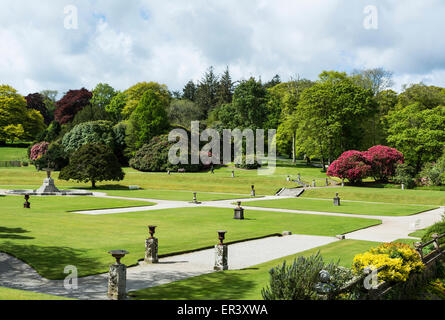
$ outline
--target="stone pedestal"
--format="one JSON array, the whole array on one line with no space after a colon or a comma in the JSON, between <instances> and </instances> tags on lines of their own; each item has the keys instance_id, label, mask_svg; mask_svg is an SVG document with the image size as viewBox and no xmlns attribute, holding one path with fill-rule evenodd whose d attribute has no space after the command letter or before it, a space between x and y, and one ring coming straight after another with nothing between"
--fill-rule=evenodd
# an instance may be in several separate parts
<instances>
[{"instance_id":1,"label":"stone pedestal","mask_svg":"<svg viewBox=\"0 0 445 320\"><path fill-rule=\"evenodd\" d=\"M312 186L313 187L315 188L316 186L316 181L314 180L313 179Z\"/></svg>"},{"instance_id":2,"label":"stone pedestal","mask_svg":"<svg viewBox=\"0 0 445 320\"><path fill-rule=\"evenodd\" d=\"M214 270L217 271L228 270L228 246L226 245L222 245L218 244L216 245L215 246L215 261Z\"/></svg>"},{"instance_id":3,"label":"stone pedestal","mask_svg":"<svg viewBox=\"0 0 445 320\"><path fill-rule=\"evenodd\" d=\"M60 190L56 187L53 179L49 177L49 178L44 179L42 186L37 190L35 191L38 193L60 193Z\"/></svg>"},{"instance_id":4,"label":"stone pedestal","mask_svg":"<svg viewBox=\"0 0 445 320\"><path fill-rule=\"evenodd\" d=\"M337 196L334 198L334 206L340 206L341 204L340 198Z\"/></svg>"},{"instance_id":5,"label":"stone pedestal","mask_svg":"<svg viewBox=\"0 0 445 320\"><path fill-rule=\"evenodd\" d=\"M123 264L114 264L110 266L108 278L108 297L113 300L126 300L126 266Z\"/></svg>"},{"instance_id":6,"label":"stone pedestal","mask_svg":"<svg viewBox=\"0 0 445 320\"><path fill-rule=\"evenodd\" d=\"M149 238L151 239L146 239L145 246L145 257L144 262L150 264L154 264L159 262L158 257L158 239L156 238Z\"/></svg>"},{"instance_id":7,"label":"stone pedestal","mask_svg":"<svg viewBox=\"0 0 445 320\"><path fill-rule=\"evenodd\" d=\"M240 220L244 220L244 209L240 207L238 207L234 209L234 219Z\"/></svg>"}]
</instances>

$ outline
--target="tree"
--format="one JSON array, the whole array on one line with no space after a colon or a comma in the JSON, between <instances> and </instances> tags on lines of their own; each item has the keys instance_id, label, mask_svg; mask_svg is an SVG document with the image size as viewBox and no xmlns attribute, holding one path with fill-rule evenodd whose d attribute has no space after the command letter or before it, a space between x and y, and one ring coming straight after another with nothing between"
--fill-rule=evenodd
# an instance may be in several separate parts
<instances>
[{"instance_id":1,"label":"tree","mask_svg":"<svg viewBox=\"0 0 445 320\"><path fill-rule=\"evenodd\" d=\"M196 93L197 89L196 86L192 80L191 80L184 86L183 91L182 98L185 99L187 99L194 102L196 97Z\"/></svg>"},{"instance_id":2,"label":"tree","mask_svg":"<svg viewBox=\"0 0 445 320\"><path fill-rule=\"evenodd\" d=\"M115 136L113 130L113 124L108 121L92 121L82 123L76 126L63 137L62 142L64 149L67 154L71 154L77 150L82 146L86 144L102 144L114 149L115 145Z\"/></svg>"},{"instance_id":3,"label":"tree","mask_svg":"<svg viewBox=\"0 0 445 320\"><path fill-rule=\"evenodd\" d=\"M191 122L202 118L201 110L195 103L189 100L173 100L170 104L168 111L168 117L170 123L180 125L187 128L190 128Z\"/></svg>"},{"instance_id":4,"label":"tree","mask_svg":"<svg viewBox=\"0 0 445 320\"><path fill-rule=\"evenodd\" d=\"M68 165L69 161L67 154L66 154L62 145L58 143L54 143L48 144L47 142L43 142L35 145L31 148L30 153L30 159L36 167L37 169L41 169L49 167L54 170L59 171L67 165Z\"/></svg>"},{"instance_id":5,"label":"tree","mask_svg":"<svg viewBox=\"0 0 445 320\"><path fill-rule=\"evenodd\" d=\"M360 182L364 179L368 177L371 172L371 167L368 163L362 152L352 150L350 151L344 152L341 156L330 165L327 171L327 175L333 177L337 177L341 179L348 179L351 183L356 184Z\"/></svg>"},{"instance_id":6,"label":"tree","mask_svg":"<svg viewBox=\"0 0 445 320\"><path fill-rule=\"evenodd\" d=\"M420 171L423 165L428 162L431 162L439 158L443 151L443 147L445 143L445 106L438 106L432 109L426 108L419 103L415 103L399 109L397 109L388 115L389 130L388 142L403 153L407 162L415 168L416 174Z\"/></svg>"},{"instance_id":7,"label":"tree","mask_svg":"<svg viewBox=\"0 0 445 320\"><path fill-rule=\"evenodd\" d=\"M26 101L24 97L17 93L15 89L7 85L0 85L0 143L4 143L9 140L26 139L32 140L39 134L45 130L45 126L43 116L37 111L32 109L28 109Z\"/></svg>"},{"instance_id":8,"label":"tree","mask_svg":"<svg viewBox=\"0 0 445 320\"><path fill-rule=\"evenodd\" d=\"M110 102L105 108L106 111L110 114L113 119L115 123L122 121L124 117L123 116L123 111L127 103L127 97L125 93L119 92L112 98Z\"/></svg>"},{"instance_id":9,"label":"tree","mask_svg":"<svg viewBox=\"0 0 445 320\"><path fill-rule=\"evenodd\" d=\"M200 107L204 119L206 119L211 111L216 107L218 102L217 98L218 84L219 82L217 77L214 72L213 67L210 67L206 73L205 73L203 78L200 82L197 87L195 99L195 103Z\"/></svg>"},{"instance_id":10,"label":"tree","mask_svg":"<svg viewBox=\"0 0 445 320\"><path fill-rule=\"evenodd\" d=\"M28 109L32 109L38 111L43 116L45 125L49 125L51 123L52 119L47 108L44 100L45 98L44 96L38 93L33 93L35 94L29 94L29 95L25 97L27 104Z\"/></svg>"},{"instance_id":11,"label":"tree","mask_svg":"<svg viewBox=\"0 0 445 320\"><path fill-rule=\"evenodd\" d=\"M237 114L235 126L242 128L258 129L262 129L268 115L268 110L266 105L267 99L267 90L262 85L260 81L256 81L253 77L246 81L241 81L235 90L233 98L233 105L234 109Z\"/></svg>"},{"instance_id":12,"label":"tree","mask_svg":"<svg viewBox=\"0 0 445 320\"><path fill-rule=\"evenodd\" d=\"M56 103L57 99L58 91L54 90L44 90L39 93L43 96L45 106L47 110L52 122L54 119L54 114L56 107Z\"/></svg>"},{"instance_id":13,"label":"tree","mask_svg":"<svg viewBox=\"0 0 445 320\"><path fill-rule=\"evenodd\" d=\"M169 124L167 111L168 101L161 96L160 96L158 92L152 90L148 90L143 95L139 102L137 107L132 114L129 120L127 132L127 145L134 151L138 149L148 142L154 137L166 132L170 126Z\"/></svg>"},{"instance_id":14,"label":"tree","mask_svg":"<svg viewBox=\"0 0 445 320\"><path fill-rule=\"evenodd\" d=\"M77 125L85 122L98 121L102 120L107 121L111 121L112 119L112 115L108 113L105 109L96 104L94 105L90 104L86 106L75 115L71 123L68 124L69 129L71 129Z\"/></svg>"},{"instance_id":15,"label":"tree","mask_svg":"<svg viewBox=\"0 0 445 320\"><path fill-rule=\"evenodd\" d=\"M295 117L298 124L296 132L297 142L304 149L308 156L319 155L325 168L326 160L331 160L337 158L339 154L347 150L359 149L362 147L364 120L376 113L377 106L372 91L357 86L349 79L345 73L331 72L324 72L319 76L320 80L302 93L298 107L291 117Z\"/></svg>"},{"instance_id":16,"label":"tree","mask_svg":"<svg viewBox=\"0 0 445 320\"><path fill-rule=\"evenodd\" d=\"M71 90L66 93L63 98L56 103L55 118L61 125L69 123L73 120L75 115L86 106L89 105L90 101L92 97L92 93L83 87L82 89L78 90Z\"/></svg>"},{"instance_id":17,"label":"tree","mask_svg":"<svg viewBox=\"0 0 445 320\"><path fill-rule=\"evenodd\" d=\"M136 152L134 156L130 161L130 166L137 170L145 172L166 172L167 170L176 171L179 169L184 169L188 172L196 172L202 169L202 164L190 164L191 156L190 151L188 154L188 160L189 164L180 164L174 165L169 162L169 152L174 143L168 141L168 135L161 135L153 138ZM187 135L190 135L189 131Z\"/></svg>"},{"instance_id":18,"label":"tree","mask_svg":"<svg viewBox=\"0 0 445 320\"><path fill-rule=\"evenodd\" d=\"M382 68L375 68L373 69L359 70L355 70L352 75L352 78L355 84L365 89L369 89L376 95L381 92L391 87L394 83L392 80L393 73Z\"/></svg>"},{"instance_id":19,"label":"tree","mask_svg":"<svg viewBox=\"0 0 445 320\"><path fill-rule=\"evenodd\" d=\"M264 84L264 87L267 89L274 87L277 85L281 83L281 79L279 75L277 73L272 79Z\"/></svg>"},{"instance_id":20,"label":"tree","mask_svg":"<svg viewBox=\"0 0 445 320\"><path fill-rule=\"evenodd\" d=\"M280 83L273 87L268 89L268 95L269 97L267 105L269 114L267 128L277 128L277 146L280 153L287 154L292 154L293 161L295 162L296 158L296 153L302 153L306 152L300 146L296 146L296 131L298 122L296 118L292 116L298 106L302 92L314 84L311 80L297 78L285 83Z\"/></svg>"},{"instance_id":21,"label":"tree","mask_svg":"<svg viewBox=\"0 0 445 320\"><path fill-rule=\"evenodd\" d=\"M75 180L79 182L91 182L92 188L95 189L97 182L106 181L122 181L125 175L117 158L110 148L104 145L98 144L87 144L83 146L70 157L69 164L60 171L59 179L66 180Z\"/></svg>"},{"instance_id":22,"label":"tree","mask_svg":"<svg viewBox=\"0 0 445 320\"><path fill-rule=\"evenodd\" d=\"M114 89L114 88L107 84L101 83L99 83L95 88L92 93L91 105L96 106L103 110L105 110L108 105L110 104L111 100L115 97L117 93Z\"/></svg>"},{"instance_id":23,"label":"tree","mask_svg":"<svg viewBox=\"0 0 445 320\"><path fill-rule=\"evenodd\" d=\"M399 95L397 104L396 109L398 109L417 103L421 106L422 109L432 109L440 105L445 106L445 88L442 88L434 86L427 86L422 83L418 84L414 84L408 87L404 87L403 92Z\"/></svg>"},{"instance_id":24,"label":"tree","mask_svg":"<svg viewBox=\"0 0 445 320\"><path fill-rule=\"evenodd\" d=\"M394 176L398 164L404 163L404 158L403 154L396 149L384 146L379 145L371 148L363 154L367 162L371 167L371 174L376 181L382 181L386 182L389 178Z\"/></svg>"},{"instance_id":25,"label":"tree","mask_svg":"<svg viewBox=\"0 0 445 320\"><path fill-rule=\"evenodd\" d=\"M126 99L126 104L122 112L123 119L129 119L131 115L138 105L144 94L145 93L150 90L159 97L158 99L162 100L165 105L168 105L170 101L170 93L166 85L161 84L154 82L141 82L131 87L124 92Z\"/></svg>"},{"instance_id":26,"label":"tree","mask_svg":"<svg viewBox=\"0 0 445 320\"><path fill-rule=\"evenodd\" d=\"M234 90L234 82L233 84L230 74L228 66L221 76L218 83L217 88L216 96L217 104L219 105L229 103L233 102L232 101Z\"/></svg>"}]
</instances>

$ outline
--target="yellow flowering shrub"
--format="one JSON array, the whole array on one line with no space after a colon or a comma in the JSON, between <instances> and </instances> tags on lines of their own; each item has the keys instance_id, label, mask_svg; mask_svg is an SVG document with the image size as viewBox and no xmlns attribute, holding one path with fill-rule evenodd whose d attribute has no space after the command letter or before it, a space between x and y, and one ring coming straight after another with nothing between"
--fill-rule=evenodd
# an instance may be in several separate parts
<instances>
[{"instance_id":1,"label":"yellow flowering shrub","mask_svg":"<svg viewBox=\"0 0 445 320\"><path fill-rule=\"evenodd\" d=\"M405 282L411 273L419 272L423 270L424 266L417 252L408 245L399 243L385 243L364 253L356 255L353 261L353 269L359 274L365 267L369 267L374 270L387 265L387 268L378 273L378 277L380 281L401 282Z\"/></svg>"}]
</instances>

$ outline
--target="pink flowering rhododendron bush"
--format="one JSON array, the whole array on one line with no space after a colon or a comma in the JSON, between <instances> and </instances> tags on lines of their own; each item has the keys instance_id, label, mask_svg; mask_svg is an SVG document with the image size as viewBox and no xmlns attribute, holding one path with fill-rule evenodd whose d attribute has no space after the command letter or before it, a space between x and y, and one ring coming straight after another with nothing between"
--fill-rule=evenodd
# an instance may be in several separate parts
<instances>
[{"instance_id":1,"label":"pink flowering rhododendron bush","mask_svg":"<svg viewBox=\"0 0 445 320\"><path fill-rule=\"evenodd\" d=\"M371 167L371 174L376 180L381 181L388 181L389 178L395 175L396 168L398 164L404 163L404 158L403 154L396 149L380 145L371 148L363 154L367 162Z\"/></svg>"},{"instance_id":2,"label":"pink flowering rhododendron bush","mask_svg":"<svg viewBox=\"0 0 445 320\"><path fill-rule=\"evenodd\" d=\"M32 147L30 151L30 160L35 161L39 159L45 155L48 150L49 144L48 142L42 142L38 143L33 146Z\"/></svg>"},{"instance_id":3,"label":"pink flowering rhododendron bush","mask_svg":"<svg viewBox=\"0 0 445 320\"><path fill-rule=\"evenodd\" d=\"M354 184L361 182L364 179L371 176L377 181L388 181L389 178L394 176L396 171L397 165L404 163L404 158L403 154L394 148L379 145L371 148L367 151L363 152L352 150L344 153L328 167L327 175L340 178L345 179Z\"/></svg>"},{"instance_id":4,"label":"pink flowering rhododendron bush","mask_svg":"<svg viewBox=\"0 0 445 320\"><path fill-rule=\"evenodd\" d=\"M359 183L363 179L367 178L371 171L371 166L367 163L363 153L359 151L352 150L345 152L335 161L330 165L328 169L327 174L329 176L337 177L342 179L346 179L352 183Z\"/></svg>"}]
</instances>

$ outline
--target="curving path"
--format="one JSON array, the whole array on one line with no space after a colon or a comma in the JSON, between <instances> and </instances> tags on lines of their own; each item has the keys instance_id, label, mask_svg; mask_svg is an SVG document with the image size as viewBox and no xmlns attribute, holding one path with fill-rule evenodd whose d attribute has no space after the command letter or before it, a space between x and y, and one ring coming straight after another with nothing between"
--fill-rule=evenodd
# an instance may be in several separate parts
<instances>
[{"instance_id":1,"label":"curving path","mask_svg":"<svg viewBox=\"0 0 445 320\"><path fill-rule=\"evenodd\" d=\"M78 289L69 291L65 289L63 280L54 281L42 278L29 266L23 262L4 253L0 253L0 286L63 296L80 299L106 299L107 283L107 274L96 275L78 279ZM199 275L213 272L214 250L210 249L160 259L160 264L150 265L141 264L127 269L127 287L129 291L155 286ZM272 237L229 245L229 269L235 269L245 268L331 243L339 240L333 237L293 235L284 237ZM411 238L407 235L415 230L430 226L441 219L444 208L436 209L415 215L403 217L374 216L293 210L253 207L248 207L248 202L258 200L258 198L241 199L244 210L259 210L273 212L284 212L334 216L368 218L381 220L382 224L346 234L347 239L365 240L380 242L389 242L402 238ZM130 199L145 202L156 202L154 206L100 210L80 211L75 213L93 215L113 214L127 212L136 212L175 208L203 206L207 207L234 208L233 204L236 200L205 201L198 205L190 202L118 197L96 192L95 197L119 199ZM290 197L265 196L262 200L290 198Z\"/></svg>"}]
</instances>

